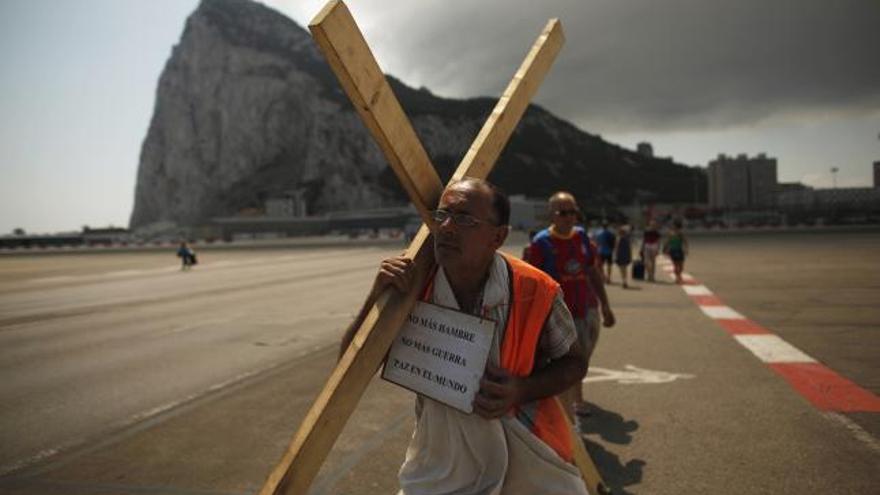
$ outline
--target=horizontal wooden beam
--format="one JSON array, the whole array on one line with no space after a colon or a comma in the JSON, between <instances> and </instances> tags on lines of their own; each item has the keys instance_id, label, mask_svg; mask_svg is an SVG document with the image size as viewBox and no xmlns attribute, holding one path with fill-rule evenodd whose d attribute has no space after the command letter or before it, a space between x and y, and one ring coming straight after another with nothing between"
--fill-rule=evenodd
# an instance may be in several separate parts
<instances>
[{"instance_id":1,"label":"horizontal wooden beam","mask_svg":"<svg viewBox=\"0 0 880 495\"><path fill-rule=\"evenodd\" d=\"M486 178L509 139L564 43L564 35L559 19L550 19L546 25L507 87L453 175L453 180L467 176Z\"/></svg>"}]
</instances>

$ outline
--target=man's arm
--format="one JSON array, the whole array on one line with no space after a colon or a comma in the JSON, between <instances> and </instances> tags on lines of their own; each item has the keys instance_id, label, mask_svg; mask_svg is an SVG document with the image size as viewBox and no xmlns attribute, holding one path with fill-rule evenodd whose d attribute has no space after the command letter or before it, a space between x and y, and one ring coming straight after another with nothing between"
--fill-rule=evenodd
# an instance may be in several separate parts
<instances>
[{"instance_id":1,"label":"man's arm","mask_svg":"<svg viewBox=\"0 0 880 495\"><path fill-rule=\"evenodd\" d=\"M540 246L533 240L526 248L527 256L525 260L532 265L538 268L543 270L543 266L544 262L543 257L543 252Z\"/></svg>"},{"instance_id":2,"label":"man's arm","mask_svg":"<svg viewBox=\"0 0 880 495\"><path fill-rule=\"evenodd\" d=\"M551 361L541 369L537 369L528 377L517 377L497 366L488 364L485 374L481 381L481 388L474 400L474 412L487 419L493 419L501 417L513 407L519 404L557 395L566 390L583 378L587 371L585 354L576 340L565 355Z\"/></svg>"},{"instance_id":3,"label":"man's arm","mask_svg":"<svg viewBox=\"0 0 880 495\"><path fill-rule=\"evenodd\" d=\"M607 327L612 327L616 321L609 302L605 288L604 279L600 271L594 264L586 268L586 273L588 281L599 300L601 308L602 314L603 325Z\"/></svg>"},{"instance_id":4,"label":"man's arm","mask_svg":"<svg viewBox=\"0 0 880 495\"><path fill-rule=\"evenodd\" d=\"M383 291L388 285L392 285L401 292L406 292L411 282L412 274L412 259L400 256L383 260L373 284L372 288L358 314L346 331L342 339L340 347L339 358L344 354L358 330L363 323L369 311Z\"/></svg>"},{"instance_id":5,"label":"man's arm","mask_svg":"<svg viewBox=\"0 0 880 495\"><path fill-rule=\"evenodd\" d=\"M530 375L526 377L518 377L495 365L488 365L480 384L480 389L474 400L474 409L476 413L488 419L497 418L505 414L516 405L559 394L578 382L586 373L586 355L578 342L574 322L560 291L556 296L551 310L542 327L538 344L539 348L538 355L547 357L549 361L542 359L540 364L536 363Z\"/></svg>"}]
</instances>

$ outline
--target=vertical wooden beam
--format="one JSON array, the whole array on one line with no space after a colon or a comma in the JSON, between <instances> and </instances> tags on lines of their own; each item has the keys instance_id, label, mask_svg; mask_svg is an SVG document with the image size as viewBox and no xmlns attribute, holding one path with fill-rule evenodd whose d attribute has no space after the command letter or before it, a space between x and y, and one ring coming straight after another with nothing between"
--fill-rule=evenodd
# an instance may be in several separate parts
<instances>
[{"instance_id":1,"label":"vertical wooden beam","mask_svg":"<svg viewBox=\"0 0 880 495\"><path fill-rule=\"evenodd\" d=\"M413 289L407 294L402 294L390 288L382 294L369 313L307 414L283 457L266 481L260 495L281 494L305 494L343 428L385 356L404 321L416 302L418 291ZM433 244L430 240L430 231L423 225L412 242L406 254L414 259L413 279L415 288L423 286L434 263Z\"/></svg>"},{"instance_id":2,"label":"vertical wooden beam","mask_svg":"<svg viewBox=\"0 0 880 495\"><path fill-rule=\"evenodd\" d=\"M583 440L577 430L575 418L570 415L569 409L565 407L558 396L556 400L558 406L564 411L568 419L573 446L573 453L574 463L578 468L590 494L593 495L605 495L610 494L610 490L608 489L585 447Z\"/></svg>"},{"instance_id":3,"label":"vertical wooden beam","mask_svg":"<svg viewBox=\"0 0 880 495\"><path fill-rule=\"evenodd\" d=\"M423 147L347 7L342 1L334 0L327 3L309 25L314 38L352 103L383 152L389 163L426 225L432 225L430 210L437 205L442 189L442 183Z\"/></svg>"},{"instance_id":4,"label":"vertical wooden beam","mask_svg":"<svg viewBox=\"0 0 880 495\"><path fill-rule=\"evenodd\" d=\"M390 288L384 292L371 310L299 428L286 452L263 486L261 494L305 494L375 372L384 358L405 318L415 304L419 289L423 287L434 264L433 245L428 228L424 224L405 254L414 259L413 287L408 294L402 294ZM396 161L402 171L395 170L417 207L429 210L438 202L442 187L431 178L436 174L427 159L417 156L425 150L418 144L419 153L411 144L419 142L399 105L389 89L385 90L375 76L381 73L353 20L341 0L332 0L316 17L310 27L360 114L394 167ZM542 33L517 75L505 94L503 107L522 110L505 112L487 122L470 151L481 160L465 159L459 167L469 177L486 178L533 93L560 49L552 43L545 49L547 38ZM517 77L527 84L515 84ZM506 128L495 131L500 124Z\"/></svg>"}]
</instances>

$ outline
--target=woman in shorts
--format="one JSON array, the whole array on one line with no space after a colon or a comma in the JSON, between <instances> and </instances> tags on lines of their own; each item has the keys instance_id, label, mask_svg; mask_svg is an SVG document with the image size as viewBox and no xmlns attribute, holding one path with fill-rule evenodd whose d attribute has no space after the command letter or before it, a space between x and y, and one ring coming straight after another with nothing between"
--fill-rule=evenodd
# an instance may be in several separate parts
<instances>
[{"instance_id":1,"label":"woman in shorts","mask_svg":"<svg viewBox=\"0 0 880 495\"><path fill-rule=\"evenodd\" d=\"M655 276L656 258L660 251L661 234L655 221L651 220L648 225L643 234L642 245L642 253L646 270L647 280L651 282L655 281Z\"/></svg>"},{"instance_id":2,"label":"woman in shorts","mask_svg":"<svg viewBox=\"0 0 880 495\"><path fill-rule=\"evenodd\" d=\"M673 263L675 276L675 283L682 284L682 274L685 258L688 253L688 244L686 239L682 232L682 224L680 220L676 220L673 224L672 230L666 240L664 247L664 252L669 256Z\"/></svg>"}]
</instances>

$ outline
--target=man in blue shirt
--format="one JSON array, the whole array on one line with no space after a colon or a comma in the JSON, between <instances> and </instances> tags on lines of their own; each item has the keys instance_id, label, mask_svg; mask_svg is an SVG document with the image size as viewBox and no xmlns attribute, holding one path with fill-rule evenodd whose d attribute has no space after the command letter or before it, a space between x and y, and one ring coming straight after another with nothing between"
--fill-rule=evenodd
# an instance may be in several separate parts
<instances>
[{"instance_id":1,"label":"man in blue shirt","mask_svg":"<svg viewBox=\"0 0 880 495\"><path fill-rule=\"evenodd\" d=\"M605 282L610 284L611 282L612 267L613 263L613 254L616 238L612 228L610 230L607 222L603 222L602 227L596 237L596 241L599 249L599 254L602 263L606 268Z\"/></svg>"}]
</instances>

